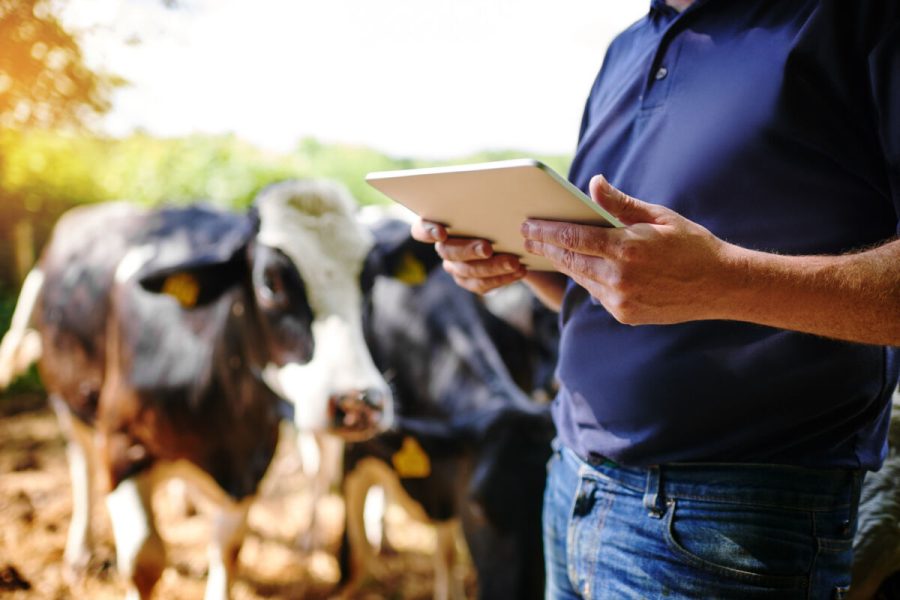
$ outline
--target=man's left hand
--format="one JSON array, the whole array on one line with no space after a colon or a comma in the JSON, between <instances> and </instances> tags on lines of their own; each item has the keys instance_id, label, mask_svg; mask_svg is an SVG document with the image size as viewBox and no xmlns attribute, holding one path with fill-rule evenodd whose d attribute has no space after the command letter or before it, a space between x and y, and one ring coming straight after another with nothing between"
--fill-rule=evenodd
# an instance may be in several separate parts
<instances>
[{"instance_id":1,"label":"man's left hand","mask_svg":"<svg viewBox=\"0 0 900 600\"><path fill-rule=\"evenodd\" d=\"M711 234L708 230L667 208L630 197L614 187L600 174L590 181L592 199L626 224L620 229L541 220L527 220L520 231L526 239L526 251L551 259L559 271L567 275L584 288L618 320L625 324L671 323L718 317L720 305L729 299L722 296L728 288L724 280L732 271L726 267L735 257L730 250L735 248Z\"/></svg>"}]
</instances>

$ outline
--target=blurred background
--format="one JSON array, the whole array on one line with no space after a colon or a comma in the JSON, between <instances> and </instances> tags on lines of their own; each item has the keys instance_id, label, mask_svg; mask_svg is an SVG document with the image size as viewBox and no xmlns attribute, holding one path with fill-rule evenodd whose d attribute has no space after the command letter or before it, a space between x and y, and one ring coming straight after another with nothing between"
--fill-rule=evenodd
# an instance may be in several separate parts
<instances>
[{"instance_id":1,"label":"blurred background","mask_svg":"<svg viewBox=\"0 0 900 600\"><path fill-rule=\"evenodd\" d=\"M362 205L388 201L362 181L369 171L529 156L540 158L564 174L574 149L583 105L610 39L647 10L648 1L530 0L328 0L0 0L0 334L6 331L20 283L33 264L58 215L74 205L126 198L147 204L207 201L234 209L243 208L262 186L287 177L325 177L343 181ZM28 412L36 406L46 411L35 371L15 385L0 405L0 576L0 591L20 589L4 558L24 549L26 540L52 550L40 564L57 564L65 536L67 480L62 440L49 412ZM46 581L29 581L25 595L65 597L58 575L45 570ZM190 576L195 568L189 560L180 575ZM288 597L311 594L290 587ZM91 597L103 597L99 590L83 590Z\"/></svg>"}]
</instances>

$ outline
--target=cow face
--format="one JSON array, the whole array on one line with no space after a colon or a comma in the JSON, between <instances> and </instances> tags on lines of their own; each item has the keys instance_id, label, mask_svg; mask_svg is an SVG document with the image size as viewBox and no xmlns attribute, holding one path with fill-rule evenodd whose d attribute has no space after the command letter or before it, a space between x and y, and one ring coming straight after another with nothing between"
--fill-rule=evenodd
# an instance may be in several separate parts
<instances>
[{"instance_id":1,"label":"cow face","mask_svg":"<svg viewBox=\"0 0 900 600\"><path fill-rule=\"evenodd\" d=\"M259 326L266 340L272 362L279 367L294 363L307 363L313 356L313 341L311 334L312 312L307 300L306 288L294 264L288 256L276 248L257 243L249 247L252 289L258 311Z\"/></svg>"},{"instance_id":2,"label":"cow face","mask_svg":"<svg viewBox=\"0 0 900 600\"><path fill-rule=\"evenodd\" d=\"M354 217L355 203L346 190L336 183L317 181L285 181L265 188L256 198L255 205L260 217L259 242L282 252L293 261L304 283L313 316L312 328L315 350L312 359L305 365L293 364L267 369L269 383L294 404L296 425L303 430L329 430L349 440L364 439L390 427L393 419L393 404L389 387L374 365L364 340L361 323L362 301L359 280L364 260L373 243L371 235Z\"/></svg>"},{"instance_id":3,"label":"cow face","mask_svg":"<svg viewBox=\"0 0 900 600\"><path fill-rule=\"evenodd\" d=\"M253 350L253 362L261 371L266 364L284 365L307 362L312 356L311 312L302 281L293 262L279 250L257 243L258 217L255 212L239 215L197 205L183 209L166 208L149 215L143 228L143 244L133 247L118 265L116 279L121 282L135 275L144 290L174 297L181 308L190 314L197 308L221 301L230 304L235 317L247 324L245 345ZM241 289L240 298L223 298L227 291Z\"/></svg>"}]
</instances>

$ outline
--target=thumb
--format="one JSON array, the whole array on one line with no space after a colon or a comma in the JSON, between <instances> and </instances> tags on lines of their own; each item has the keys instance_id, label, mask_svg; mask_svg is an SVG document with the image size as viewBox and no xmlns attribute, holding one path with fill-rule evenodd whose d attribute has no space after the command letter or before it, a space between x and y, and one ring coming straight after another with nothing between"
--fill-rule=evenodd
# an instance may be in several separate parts
<instances>
[{"instance_id":1,"label":"thumb","mask_svg":"<svg viewBox=\"0 0 900 600\"><path fill-rule=\"evenodd\" d=\"M592 199L613 215L620 219L626 225L645 222L656 222L665 211L662 207L636 199L612 186L603 175L595 175L591 180L589 186Z\"/></svg>"}]
</instances>

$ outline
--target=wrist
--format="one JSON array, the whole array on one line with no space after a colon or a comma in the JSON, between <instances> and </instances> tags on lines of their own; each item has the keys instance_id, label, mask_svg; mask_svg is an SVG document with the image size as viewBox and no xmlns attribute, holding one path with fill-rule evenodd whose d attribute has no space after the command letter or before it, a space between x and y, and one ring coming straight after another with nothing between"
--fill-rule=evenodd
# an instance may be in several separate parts
<instances>
[{"instance_id":1,"label":"wrist","mask_svg":"<svg viewBox=\"0 0 900 600\"><path fill-rule=\"evenodd\" d=\"M757 288L761 286L765 288L764 277L760 277L762 253L744 248L722 241L718 253L718 268L714 270L715 285L713 287L714 292L708 300L707 309L710 314L706 318L732 320L746 320L748 314L753 312L753 307L759 303L760 292Z\"/></svg>"}]
</instances>

